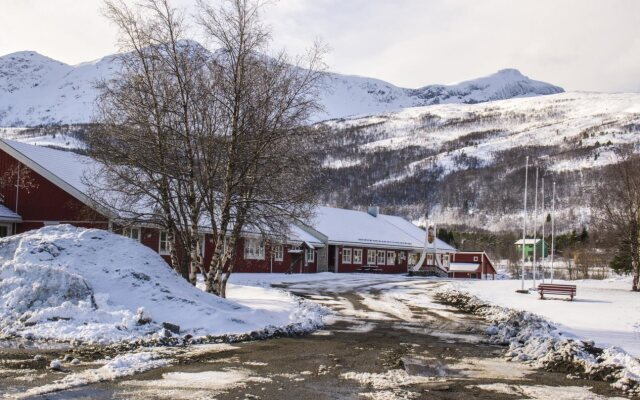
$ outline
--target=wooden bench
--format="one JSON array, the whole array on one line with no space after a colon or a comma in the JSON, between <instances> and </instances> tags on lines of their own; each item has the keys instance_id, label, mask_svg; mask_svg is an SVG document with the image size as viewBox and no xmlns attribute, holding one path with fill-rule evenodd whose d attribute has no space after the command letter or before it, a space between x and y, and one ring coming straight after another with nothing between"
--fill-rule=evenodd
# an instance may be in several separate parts
<instances>
[{"instance_id":1,"label":"wooden bench","mask_svg":"<svg viewBox=\"0 0 640 400\"><path fill-rule=\"evenodd\" d=\"M543 299L545 294L562 295L566 295L570 296L571 301L576 295L577 289L575 285L555 284L541 284L537 287L540 294L540 298Z\"/></svg>"},{"instance_id":2,"label":"wooden bench","mask_svg":"<svg viewBox=\"0 0 640 400\"><path fill-rule=\"evenodd\" d=\"M372 265L363 265L362 267L357 270L360 272L372 272L377 273L383 271L378 266Z\"/></svg>"}]
</instances>

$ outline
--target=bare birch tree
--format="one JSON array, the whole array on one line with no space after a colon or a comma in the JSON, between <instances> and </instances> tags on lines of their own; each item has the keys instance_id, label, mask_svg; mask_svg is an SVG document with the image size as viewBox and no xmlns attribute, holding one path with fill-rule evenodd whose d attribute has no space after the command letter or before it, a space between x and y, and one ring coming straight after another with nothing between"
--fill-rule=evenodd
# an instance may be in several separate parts
<instances>
[{"instance_id":1,"label":"bare birch tree","mask_svg":"<svg viewBox=\"0 0 640 400\"><path fill-rule=\"evenodd\" d=\"M595 221L604 234L620 243L627 243L630 254L631 268L633 272L632 291L640 291L640 157L634 153L628 152L623 154L619 163L610 166L606 174L606 179L601 180L596 186L593 196L592 215Z\"/></svg>"},{"instance_id":2,"label":"bare birch tree","mask_svg":"<svg viewBox=\"0 0 640 400\"><path fill-rule=\"evenodd\" d=\"M283 53L268 56L269 32L261 25L260 12L263 2L247 0L229 0L219 7L214 7L201 0L199 22L211 44L217 47L219 56L210 68L216 86L213 90L220 110L220 129L211 135L214 144L224 152L221 163L218 152L205 152L204 157L215 156L207 165L217 164L220 168L207 168L206 172L216 172L216 176L210 175L206 182L217 182L203 190L207 212L215 235L215 251L210 264L206 269L206 290L224 297L227 283L235 263L235 249L242 232L248 230L271 236L284 233L292 220L308 216L321 183L318 171L319 161L313 146L318 130L308 126L311 116L319 111L318 92L323 78L322 47L316 44L309 52L306 58L292 61Z\"/></svg>"},{"instance_id":3,"label":"bare birch tree","mask_svg":"<svg viewBox=\"0 0 640 400\"><path fill-rule=\"evenodd\" d=\"M133 10L121 1L105 1L107 17L120 29L120 54L116 57L122 69L116 73L114 78L100 83L98 127L90 132L87 142L90 155L101 162L101 168L90 182L96 197L116 211L126 220L152 222L166 229L170 243L172 266L193 283L200 268L199 245L199 227L203 202L197 192L199 130L203 126L201 118L212 119L211 113L202 111L202 105L209 101L206 86L206 59L210 56L200 45L187 39L184 16L165 0L146 0Z\"/></svg>"},{"instance_id":4,"label":"bare birch tree","mask_svg":"<svg viewBox=\"0 0 640 400\"><path fill-rule=\"evenodd\" d=\"M218 8L200 0L196 20L215 51L207 51L196 42L189 40L184 17L165 0L146 0L133 10L122 1L108 0L106 14L120 29L122 54L118 57L123 69L113 79L100 84L98 127L88 136L89 154L101 162L101 168L91 182L98 197L129 221L152 222L167 229L172 245L172 265L195 284L197 271L205 275L207 291L225 297L227 283L235 264L236 247L242 234L249 232L271 238L284 237L291 221L308 217L322 183L319 173L320 160L314 147L320 130L309 126L311 117L319 111L318 91L324 77L321 46L315 45L305 56L292 61L283 53L269 55L269 33L260 22L261 1L227 0ZM206 266L200 256L200 234L205 230L213 231L214 255Z\"/></svg>"}]
</instances>

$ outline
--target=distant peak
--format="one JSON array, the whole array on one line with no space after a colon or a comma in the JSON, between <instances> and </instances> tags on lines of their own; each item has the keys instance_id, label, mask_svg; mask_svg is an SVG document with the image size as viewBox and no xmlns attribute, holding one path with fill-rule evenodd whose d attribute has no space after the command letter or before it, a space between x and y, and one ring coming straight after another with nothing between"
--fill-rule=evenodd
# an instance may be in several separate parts
<instances>
[{"instance_id":1,"label":"distant peak","mask_svg":"<svg viewBox=\"0 0 640 400\"><path fill-rule=\"evenodd\" d=\"M528 78L522 74L518 69L512 68L505 68L507 69L502 69L498 71L495 75L506 76L504 77L521 78Z\"/></svg>"},{"instance_id":2,"label":"distant peak","mask_svg":"<svg viewBox=\"0 0 640 400\"><path fill-rule=\"evenodd\" d=\"M30 62L39 60L41 61L54 62L60 64L65 64L61 62L41 54L36 51L27 50L25 51L20 51L0 56L0 59L11 60L29 60Z\"/></svg>"}]
</instances>

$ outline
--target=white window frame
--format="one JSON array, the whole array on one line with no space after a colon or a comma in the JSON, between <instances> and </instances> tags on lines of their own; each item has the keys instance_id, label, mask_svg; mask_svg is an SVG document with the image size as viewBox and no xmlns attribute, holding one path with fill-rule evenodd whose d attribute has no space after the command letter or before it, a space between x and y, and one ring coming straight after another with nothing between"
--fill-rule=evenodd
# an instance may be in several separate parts
<instances>
[{"instance_id":1,"label":"white window frame","mask_svg":"<svg viewBox=\"0 0 640 400\"><path fill-rule=\"evenodd\" d=\"M141 228L133 228L129 227L131 228L124 228L123 231L122 235L126 237L136 241L141 242L142 235ZM137 237L133 237L133 232L137 232Z\"/></svg>"},{"instance_id":2,"label":"white window frame","mask_svg":"<svg viewBox=\"0 0 640 400\"><path fill-rule=\"evenodd\" d=\"M352 262L352 249L350 248L343 248L342 251L342 264L351 264Z\"/></svg>"},{"instance_id":3,"label":"white window frame","mask_svg":"<svg viewBox=\"0 0 640 400\"><path fill-rule=\"evenodd\" d=\"M443 262L444 266L448 268L450 265L450 256L449 254L445 254L443 257Z\"/></svg>"},{"instance_id":4,"label":"white window frame","mask_svg":"<svg viewBox=\"0 0 640 400\"><path fill-rule=\"evenodd\" d=\"M313 263L315 259L315 254L314 249L308 248L306 248L305 251L305 262L308 263Z\"/></svg>"},{"instance_id":5,"label":"white window frame","mask_svg":"<svg viewBox=\"0 0 640 400\"><path fill-rule=\"evenodd\" d=\"M385 265L386 263L386 251L384 250L377 250L377 264L380 265Z\"/></svg>"},{"instance_id":6,"label":"white window frame","mask_svg":"<svg viewBox=\"0 0 640 400\"><path fill-rule=\"evenodd\" d=\"M435 265L434 255L432 254L427 254L427 258L426 259L427 265Z\"/></svg>"},{"instance_id":7,"label":"white window frame","mask_svg":"<svg viewBox=\"0 0 640 400\"><path fill-rule=\"evenodd\" d=\"M394 251L387 251L386 257L387 265L395 265L396 257L396 252Z\"/></svg>"},{"instance_id":8,"label":"white window frame","mask_svg":"<svg viewBox=\"0 0 640 400\"><path fill-rule=\"evenodd\" d=\"M264 243L261 239L253 238L244 238L244 260L265 260L265 248Z\"/></svg>"},{"instance_id":9,"label":"white window frame","mask_svg":"<svg viewBox=\"0 0 640 400\"><path fill-rule=\"evenodd\" d=\"M362 254L363 250L361 249L353 249L353 260L352 258L353 264L361 265L362 263Z\"/></svg>"},{"instance_id":10,"label":"white window frame","mask_svg":"<svg viewBox=\"0 0 640 400\"><path fill-rule=\"evenodd\" d=\"M168 231L162 230L164 231L160 231L159 236L159 240L158 253L161 255L169 255L171 251L171 244L168 239ZM163 236L164 234L164 238L163 240Z\"/></svg>"},{"instance_id":11,"label":"white window frame","mask_svg":"<svg viewBox=\"0 0 640 400\"><path fill-rule=\"evenodd\" d=\"M478 256L474 256L473 259L474 263L475 262L479 261L479 257Z\"/></svg>"},{"instance_id":12,"label":"white window frame","mask_svg":"<svg viewBox=\"0 0 640 400\"><path fill-rule=\"evenodd\" d=\"M272 248L273 253L274 261L283 261L284 257L284 246L281 244L280 244L273 246L273 250Z\"/></svg>"},{"instance_id":13,"label":"white window frame","mask_svg":"<svg viewBox=\"0 0 640 400\"><path fill-rule=\"evenodd\" d=\"M367 249L367 264L370 265L376 265L376 263L377 251L373 249Z\"/></svg>"}]
</instances>

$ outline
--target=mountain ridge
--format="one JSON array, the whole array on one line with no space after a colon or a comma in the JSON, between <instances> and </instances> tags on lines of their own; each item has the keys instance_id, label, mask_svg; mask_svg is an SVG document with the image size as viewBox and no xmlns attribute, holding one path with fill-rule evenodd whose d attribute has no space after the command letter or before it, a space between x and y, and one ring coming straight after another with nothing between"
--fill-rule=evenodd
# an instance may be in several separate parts
<instances>
[{"instance_id":1,"label":"mountain ridge","mask_svg":"<svg viewBox=\"0 0 640 400\"><path fill-rule=\"evenodd\" d=\"M67 124L91 123L97 92L94 86L96 81L107 78L118 70L117 57L112 55L73 65L66 64L34 51L27 50L0 56L0 126L10 127ZM403 88L379 79L360 76L329 73L320 100L326 112L316 116L317 121L398 111L404 108L449 103L476 103L518 97L525 97L560 93L565 90L557 86L531 79L514 69L503 69L493 74L451 85L434 84L416 88Z\"/></svg>"}]
</instances>

